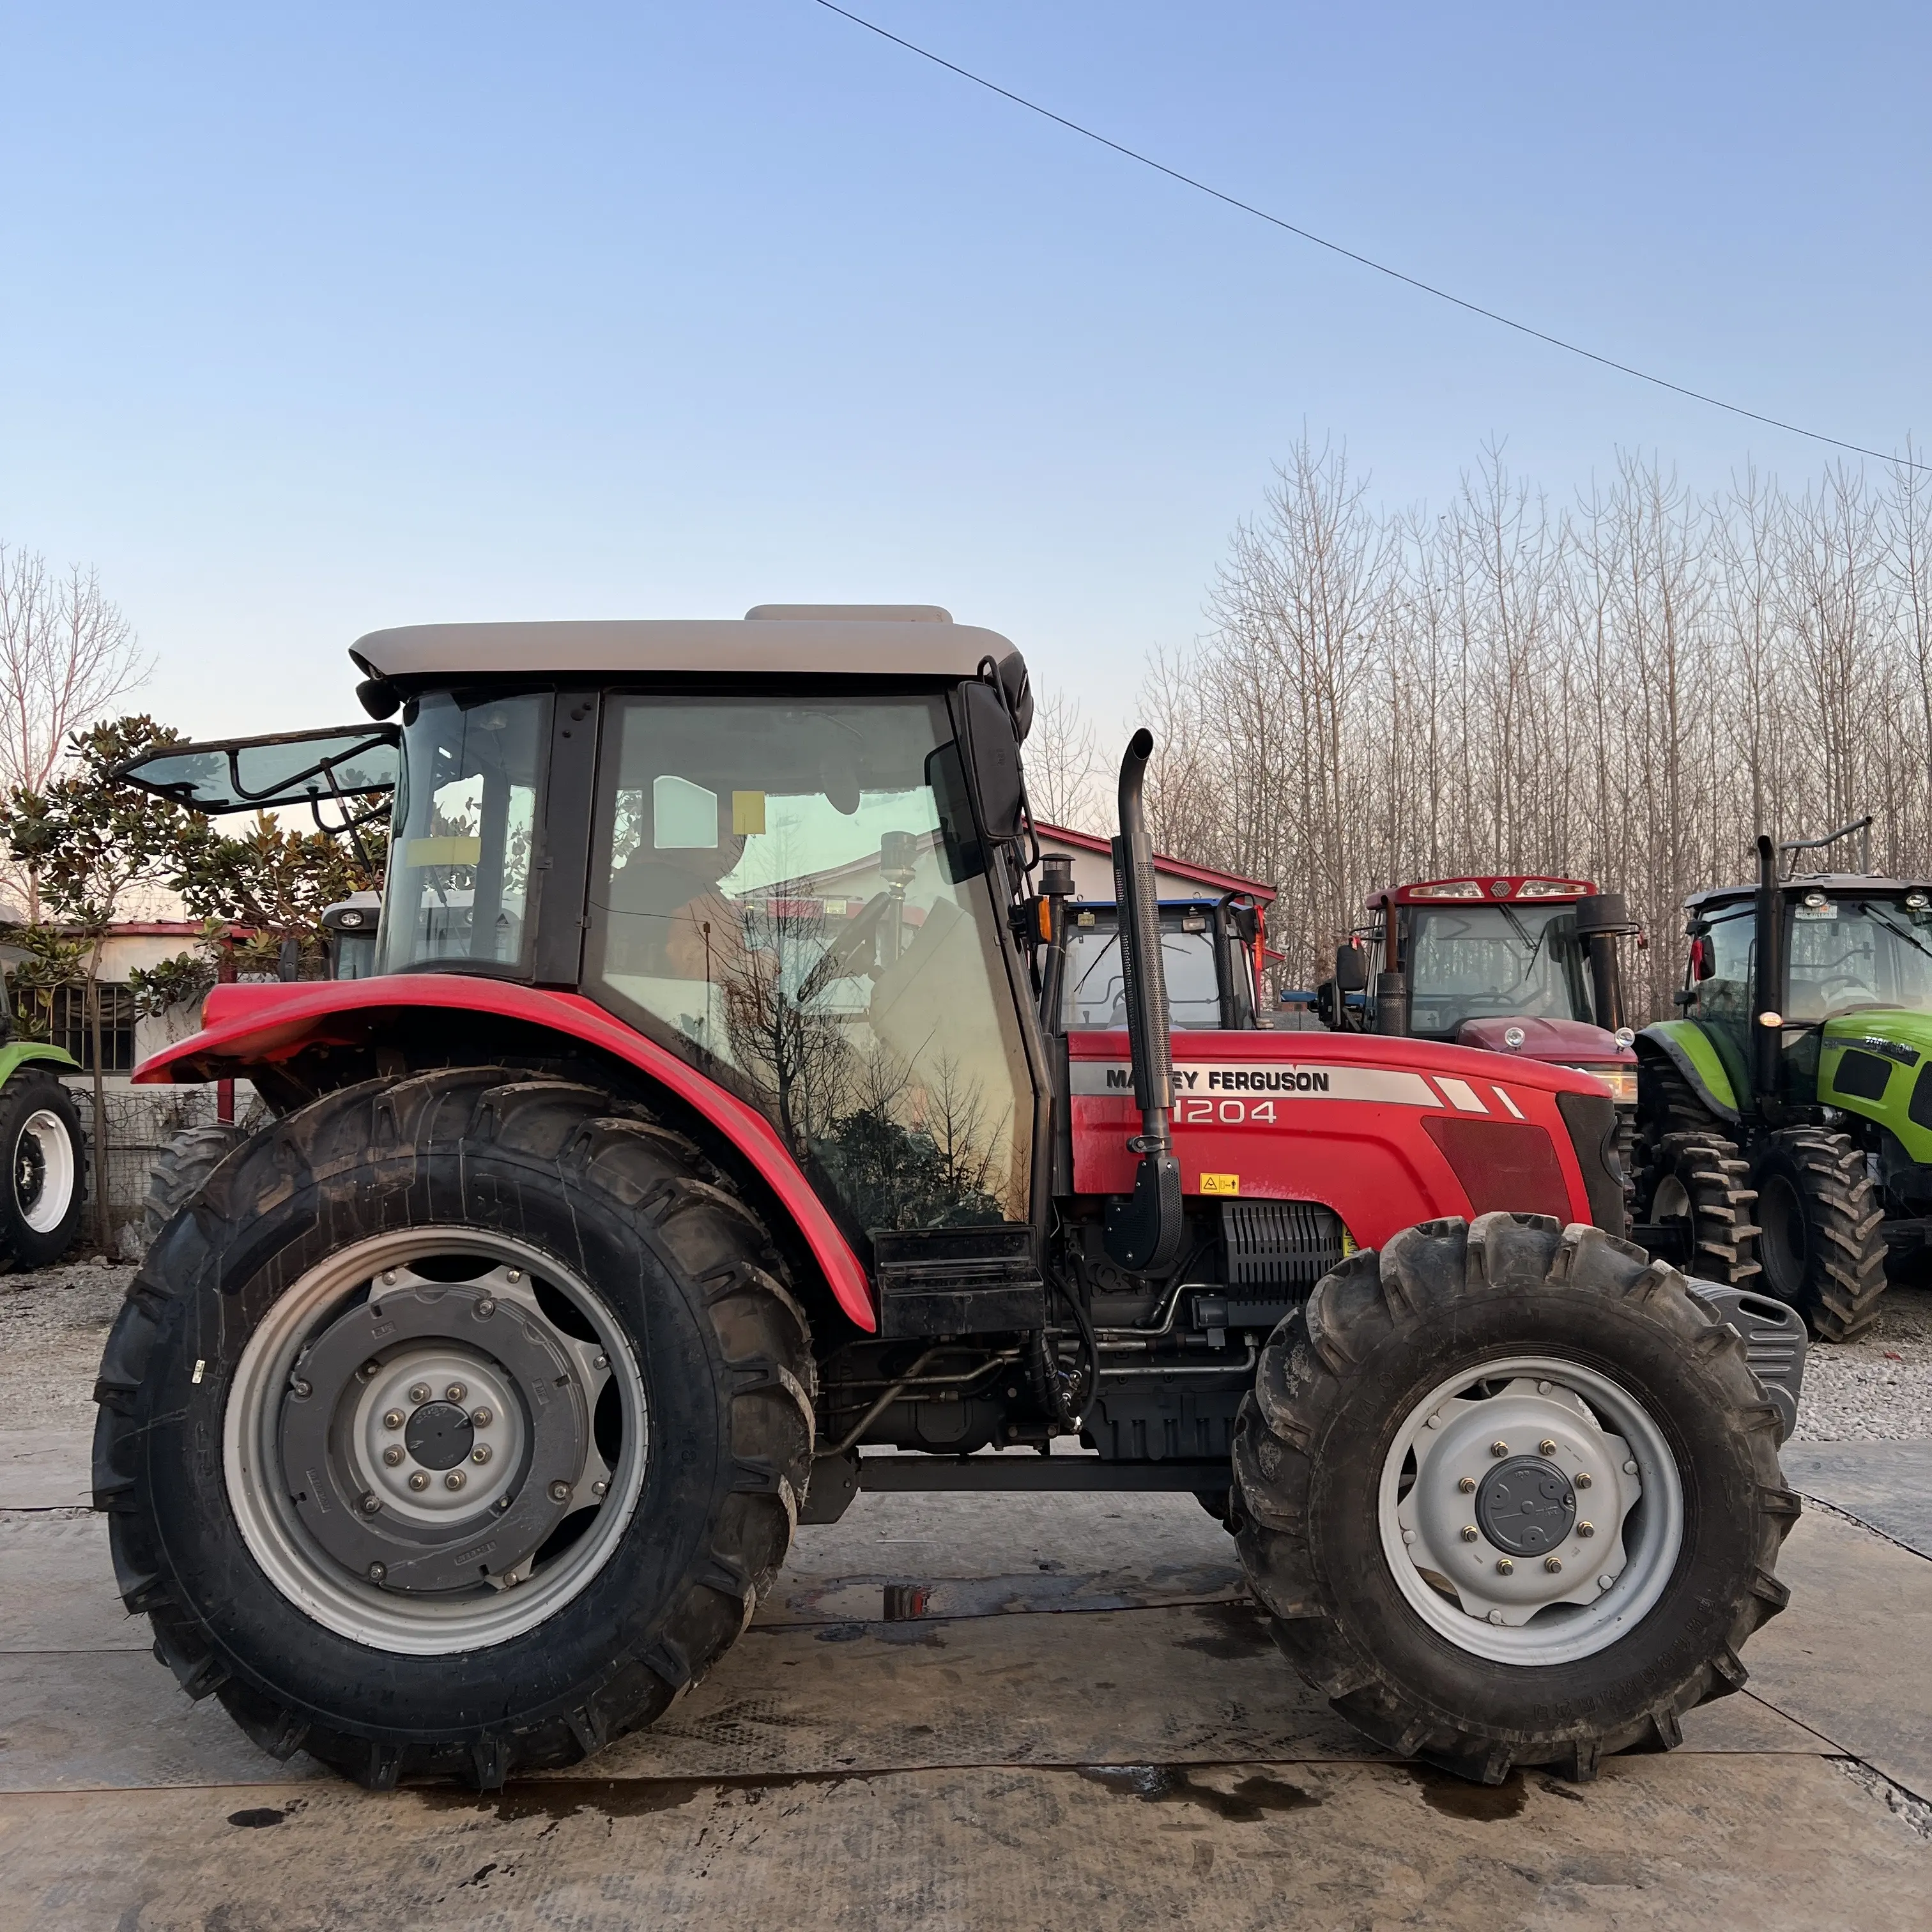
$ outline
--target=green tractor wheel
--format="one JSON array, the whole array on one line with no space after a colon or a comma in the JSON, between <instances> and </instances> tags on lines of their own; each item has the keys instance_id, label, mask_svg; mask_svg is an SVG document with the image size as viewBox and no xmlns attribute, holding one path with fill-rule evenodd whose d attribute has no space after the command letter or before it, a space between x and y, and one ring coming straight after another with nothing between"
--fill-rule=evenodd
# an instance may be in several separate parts
<instances>
[{"instance_id":1,"label":"green tractor wheel","mask_svg":"<svg viewBox=\"0 0 1932 1932\"><path fill-rule=\"evenodd\" d=\"M86 1152L78 1112L66 1085L46 1068L32 1064L15 1072L0 1088L0 1153L7 1162L6 1180L0 1187L0 1269L29 1270L50 1266L65 1255L76 1240L86 1196Z\"/></svg>"},{"instance_id":2,"label":"green tractor wheel","mask_svg":"<svg viewBox=\"0 0 1932 1932\"><path fill-rule=\"evenodd\" d=\"M1751 1178L1756 1190L1761 1284L1764 1291L1798 1309L1820 1337L1835 1342L1852 1340L1873 1325L1886 1282L1882 1205L1866 1171L1864 1155L1848 1137L1816 1128L1798 1127L1768 1135L1755 1150Z\"/></svg>"},{"instance_id":3,"label":"green tractor wheel","mask_svg":"<svg viewBox=\"0 0 1932 1932\"><path fill-rule=\"evenodd\" d=\"M1760 1231L1753 1216L1756 1196L1750 1185L1748 1166L1734 1144L1714 1131L1668 1132L1647 1154L1639 1186L1642 1221L1677 1230L1679 1262L1687 1275L1730 1286L1758 1288L1760 1264L1756 1254Z\"/></svg>"}]
</instances>

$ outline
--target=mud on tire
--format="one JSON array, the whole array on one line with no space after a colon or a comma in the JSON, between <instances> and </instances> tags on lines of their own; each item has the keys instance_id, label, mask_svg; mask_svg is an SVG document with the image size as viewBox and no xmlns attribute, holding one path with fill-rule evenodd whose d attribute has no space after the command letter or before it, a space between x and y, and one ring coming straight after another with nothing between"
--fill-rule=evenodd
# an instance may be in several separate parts
<instances>
[{"instance_id":1,"label":"mud on tire","mask_svg":"<svg viewBox=\"0 0 1932 1932\"><path fill-rule=\"evenodd\" d=\"M1746 1364L1742 1340L1690 1298L1681 1274L1595 1228L1534 1216L1495 1214L1413 1227L1328 1275L1270 1342L1237 1424L1234 1458L1243 1561L1281 1648L1337 1711L1385 1748L1492 1784L1518 1766L1551 1766L1569 1778L1589 1778L1605 1754L1675 1745L1683 1712L1743 1684L1742 1645L1788 1598L1773 1573L1778 1550L1800 1508L1778 1467L1778 1416ZM1426 1618L1397 1580L1382 1519L1383 1484L1403 1430L1445 1384L1526 1353L1568 1365L1618 1390L1654 1420L1654 1441L1678 1472L1682 1529L1653 1580L1654 1599L1628 1629L1606 1630L1593 1650L1555 1664L1479 1654L1489 1630L1454 1640L1456 1599Z\"/></svg>"},{"instance_id":2,"label":"mud on tire","mask_svg":"<svg viewBox=\"0 0 1932 1932\"><path fill-rule=\"evenodd\" d=\"M108 1512L116 1579L127 1608L148 1616L158 1653L193 1697L215 1694L248 1735L278 1757L302 1748L369 1786L386 1788L406 1775L452 1775L488 1789L516 1771L569 1764L654 1718L739 1635L786 1555L811 1465L814 1374L806 1325L758 1217L692 1144L593 1088L482 1067L348 1088L287 1116L228 1159L149 1252L110 1337L97 1394L94 1505ZM245 1540L229 1496L224 1450L224 1409L250 1339L279 1301L356 1245L429 1232L473 1243L514 1242L542 1264L590 1284L636 1362L646 1417L635 1503L598 1568L536 1624L485 1647L422 1653L350 1640L274 1583Z\"/></svg>"}]
</instances>

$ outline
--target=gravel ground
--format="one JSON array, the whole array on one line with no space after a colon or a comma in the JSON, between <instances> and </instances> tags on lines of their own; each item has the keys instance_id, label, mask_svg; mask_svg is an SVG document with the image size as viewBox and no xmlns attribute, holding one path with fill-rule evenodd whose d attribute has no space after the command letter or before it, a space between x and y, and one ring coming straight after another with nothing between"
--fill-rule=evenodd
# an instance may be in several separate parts
<instances>
[{"instance_id":1,"label":"gravel ground","mask_svg":"<svg viewBox=\"0 0 1932 1932\"><path fill-rule=\"evenodd\" d=\"M1796 1439L1816 1442L1861 1441L1920 1441L1932 1439L1932 1288L1894 1286L1882 1298L1880 1318L1873 1330L1850 1344L1814 1343L1808 1352Z\"/></svg>"},{"instance_id":2,"label":"gravel ground","mask_svg":"<svg viewBox=\"0 0 1932 1932\"><path fill-rule=\"evenodd\" d=\"M88 1262L36 1272L0 1276L0 1413L8 1427L92 1428L95 1412L92 1396L107 1333L134 1272L132 1265Z\"/></svg>"},{"instance_id":3,"label":"gravel ground","mask_svg":"<svg viewBox=\"0 0 1932 1932\"><path fill-rule=\"evenodd\" d=\"M92 1392L106 1335L134 1271L130 1265L88 1262L40 1272L0 1276L0 1405L7 1426L92 1426ZM1814 1344L1808 1352L1796 1439L1811 1442L1932 1440L1932 1288L1895 1288L1886 1293L1876 1329L1850 1345Z\"/></svg>"}]
</instances>

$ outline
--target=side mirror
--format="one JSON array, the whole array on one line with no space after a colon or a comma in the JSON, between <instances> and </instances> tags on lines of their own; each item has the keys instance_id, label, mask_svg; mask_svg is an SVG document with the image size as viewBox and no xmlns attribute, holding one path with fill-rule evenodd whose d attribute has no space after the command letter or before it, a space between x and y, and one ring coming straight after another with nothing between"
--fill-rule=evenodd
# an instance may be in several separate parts
<instances>
[{"instance_id":1,"label":"side mirror","mask_svg":"<svg viewBox=\"0 0 1932 1932\"><path fill-rule=\"evenodd\" d=\"M1024 792L1019 744L1011 720L999 694L986 682L977 682L962 686L962 719L968 771L986 835L994 844L1016 841L1022 836Z\"/></svg>"},{"instance_id":2,"label":"side mirror","mask_svg":"<svg viewBox=\"0 0 1932 1932\"><path fill-rule=\"evenodd\" d=\"M1322 982L1315 991L1313 1004L1317 1018L1325 1029L1337 1030L1339 1024L1340 1004L1335 980L1330 980Z\"/></svg>"},{"instance_id":3,"label":"side mirror","mask_svg":"<svg viewBox=\"0 0 1932 1932\"><path fill-rule=\"evenodd\" d=\"M1336 950L1334 984L1339 992L1343 994L1366 991L1367 982L1366 956L1360 950L1352 946L1343 946Z\"/></svg>"},{"instance_id":4,"label":"side mirror","mask_svg":"<svg viewBox=\"0 0 1932 1932\"><path fill-rule=\"evenodd\" d=\"M1715 970L1714 956L1704 939L1700 938L1693 940L1690 952L1690 962L1693 977L1700 982L1713 976Z\"/></svg>"}]
</instances>

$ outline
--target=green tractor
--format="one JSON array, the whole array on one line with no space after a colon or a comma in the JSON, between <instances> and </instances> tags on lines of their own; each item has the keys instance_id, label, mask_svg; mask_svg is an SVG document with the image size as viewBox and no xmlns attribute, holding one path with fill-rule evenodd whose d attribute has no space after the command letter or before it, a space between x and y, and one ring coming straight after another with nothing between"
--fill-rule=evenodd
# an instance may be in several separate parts
<instances>
[{"instance_id":1,"label":"green tractor","mask_svg":"<svg viewBox=\"0 0 1932 1932\"><path fill-rule=\"evenodd\" d=\"M0 1272L48 1266L65 1255L76 1238L86 1200L86 1155L79 1113L62 1076L82 1071L72 1056L58 1047L19 1037L3 978L0 978L0 1152L7 1161L7 1180L0 1187Z\"/></svg>"},{"instance_id":2,"label":"green tractor","mask_svg":"<svg viewBox=\"0 0 1932 1932\"><path fill-rule=\"evenodd\" d=\"M1688 949L1680 1018L1652 1025L1639 1036L1640 1143L1636 1238L1649 1245L1686 1226L1702 1263L1754 1197L1757 1241L1731 1241L1741 1260L1732 1281L1796 1306L1821 1338L1845 1341L1872 1326L1888 1275L1912 1269L1932 1237L1932 883L1870 875L1869 817L1822 838L1777 844L1759 837L1757 884L1709 889L1687 900ZM1797 874L1797 861L1856 834L1862 838L1860 872ZM1744 1166L1748 1190L1714 1194L1698 1182L1714 1144ZM1727 1223L1714 1232L1701 1228L1714 1215Z\"/></svg>"}]
</instances>

